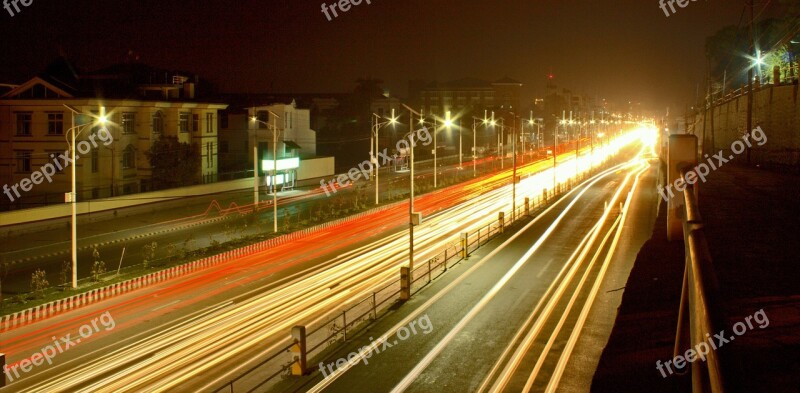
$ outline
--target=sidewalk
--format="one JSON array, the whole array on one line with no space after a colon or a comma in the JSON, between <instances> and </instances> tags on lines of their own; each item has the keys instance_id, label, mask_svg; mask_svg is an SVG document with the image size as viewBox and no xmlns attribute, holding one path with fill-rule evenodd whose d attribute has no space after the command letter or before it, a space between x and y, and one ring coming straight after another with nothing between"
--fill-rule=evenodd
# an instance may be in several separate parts
<instances>
[{"instance_id":1,"label":"sidewalk","mask_svg":"<svg viewBox=\"0 0 800 393\"><path fill-rule=\"evenodd\" d=\"M723 370L733 383L730 387L733 391L754 392L800 392L800 260L797 249L800 237L800 178L763 171L755 168L726 166L714 172L700 189L700 206L719 284L727 324L721 327L730 335L734 324L763 309L769 320L769 325L762 329L755 327L718 350L738 362L738 370ZM690 392L690 375L663 377L656 367L656 361L665 362L672 359L683 270L683 242L670 243L666 241L665 205L662 204L652 237L641 249L628 281L612 334L601 358L593 379L592 392Z\"/></svg>"}]
</instances>

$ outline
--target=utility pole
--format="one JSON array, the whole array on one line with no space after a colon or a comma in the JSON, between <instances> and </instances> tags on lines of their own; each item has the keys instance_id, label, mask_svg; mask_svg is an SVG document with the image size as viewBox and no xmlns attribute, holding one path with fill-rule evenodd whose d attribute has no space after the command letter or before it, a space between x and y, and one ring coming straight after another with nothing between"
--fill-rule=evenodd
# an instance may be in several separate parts
<instances>
[{"instance_id":1,"label":"utility pole","mask_svg":"<svg viewBox=\"0 0 800 393\"><path fill-rule=\"evenodd\" d=\"M512 124L512 139L513 137L512 146L512 157L513 161L512 184L512 222L516 221L516 194L517 172L517 160L516 156L517 134L516 136L517 129ZM522 126L522 119L515 115L520 121L520 126Z\"/></svg>"}]
</instances>

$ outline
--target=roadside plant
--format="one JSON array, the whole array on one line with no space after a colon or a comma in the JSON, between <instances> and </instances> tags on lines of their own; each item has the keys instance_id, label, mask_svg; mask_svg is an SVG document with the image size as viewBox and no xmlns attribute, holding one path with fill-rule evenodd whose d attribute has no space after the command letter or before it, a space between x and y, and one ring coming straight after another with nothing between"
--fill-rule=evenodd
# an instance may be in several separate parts
<instances>
[{"instance_id":1,"label":"roadside plant","mask_svg":"<svg viewBox=\"0 0 800 393\"><path fill-rule=\"evenodd\" d=\"M44 297L44 293L45 289L49 287L49 283L47 280L45 271L41 269L38 269L32 274L30 287L34 297Z\"/></svg>"}]
</instances>

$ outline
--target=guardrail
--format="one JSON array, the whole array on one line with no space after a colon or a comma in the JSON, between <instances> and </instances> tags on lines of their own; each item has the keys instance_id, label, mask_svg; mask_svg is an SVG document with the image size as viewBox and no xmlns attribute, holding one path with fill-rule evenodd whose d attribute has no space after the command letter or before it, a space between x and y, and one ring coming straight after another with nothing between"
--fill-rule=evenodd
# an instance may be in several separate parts
<instances>
[{"instance_id":1,"label":"guardrail","mask_svg":"<svg viewBox=\"0 0 800 393\"><path fill-rule=\"evenodd\" d=\"M694 185L688 185L683 194L685 205L683 221L683 233L685 249L685 264L674 352L674 357L682 355L684 348L694 348L697 344L707 341L709 335L722 331L722 323L721 308L718 301L718 284L699 209L696 191ZM695 393L705 392L720 393L727 391L722 365L726 363L721 360L717 350L710 350L706 356L706 361L695 360L691 364L692 390ZM682 176L689 172L683 170Z\"/></svg>"}]
</instances>

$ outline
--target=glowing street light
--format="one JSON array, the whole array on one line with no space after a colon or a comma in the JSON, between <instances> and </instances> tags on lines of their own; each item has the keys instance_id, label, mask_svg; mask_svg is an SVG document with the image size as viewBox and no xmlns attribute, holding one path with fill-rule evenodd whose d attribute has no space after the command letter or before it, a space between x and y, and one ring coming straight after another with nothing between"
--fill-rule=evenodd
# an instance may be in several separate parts
<instances>
[{"instance_id":1,"label":"glowing street light","mask_svg":"<svg viewBox=\"0 0 800 393\"><path fill-rule=\"evenodd\" d=\"M273 220L274 232L277 233L278 229L277 192L277 165L278 161L277 156L277 138L278 130L276 126L264 121L260 120L255 116L251 117L251 121L255 123L259 123L263 124L273 131L273 176L271 180L271 185L273 189ZM254 153L254 213L257 212L258 202L258 163L257 153L258 147L257 138L255 138ZM281 117L269 110L267 111L277 119Z\"/></svg>"},{"instance_id":2,"label":"glowing street light","mask_svg":"<svg viewBox=\"0 0 800 393\"><path fill-rule=\"evenodd\" d=\"M388 120L380 123L381 117L373 112L373 121L372 132L375 142L374 141L375 154L372 154L371 160L374 160L373 165L375 169L375 204L379 205L379 175L380 167L378 162L379 150L379 131L381 127L388 125L393 125L397 124L397 118L395 115L395 110L392 108L392 115ZM371 142L371 151L373 147Z\"/></svg>"},{"instance_id":3,"label":"glowing street light","mask_svg":"<svg viewBox=\"0 0 800 393\"><path fill-rule=\"evenodd\" d=\"M76 167L75 163L76 155L76 137L89 126L97 126L95 125L105 126L108 120L103 108L100 108L101 115L88 114L70 105L63 105L68 109L73 112L72 121L72 126L67 132L67 142L70 149L71 159L71 190L67 202L71 204L71 242L72 276L72 289L77 288L77 221L76 217L77 213L76 176ZM96 121L78 125L75 124L75 118L80 115L92 117Z\"/></svg>"}]
</instances>

